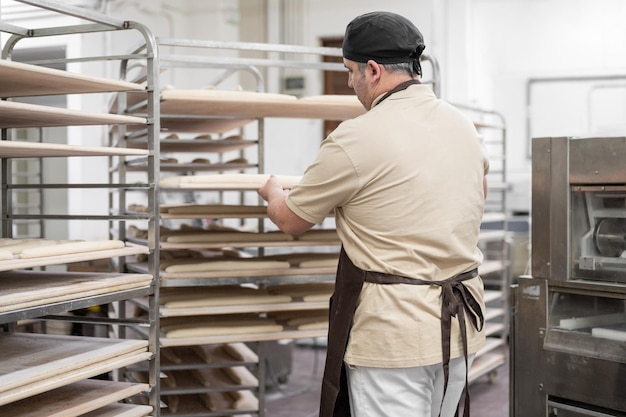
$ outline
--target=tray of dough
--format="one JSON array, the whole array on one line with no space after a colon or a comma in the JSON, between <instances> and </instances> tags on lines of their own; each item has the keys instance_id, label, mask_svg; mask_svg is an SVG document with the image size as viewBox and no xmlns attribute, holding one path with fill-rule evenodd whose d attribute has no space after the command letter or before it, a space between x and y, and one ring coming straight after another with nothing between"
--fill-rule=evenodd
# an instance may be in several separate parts
<instances>
[{"instance_id":1,"label":"tray of dough","mask_svg":"<svg viewBox=\"0 0 626 417\"><path fill-rule=\"evenodd\" d=\"M161 233L161 240L160 244L162 249L180 249L206 246L211 248L228 246L233 247L260 246L282 246L296 242L304 242L308 244L319 243L323 243L328 245L339 244L339 239L335 229L313 229L298 235L292 235L278 231L258 232L236 231L203 230L201 231L190 230L176 231L165 231ZM198 243L201 246L193 246Z\"/></svg>"},{"instance_id":2,"label":"tray of dough","mask_svg":"<svg viewBox=\"0 0 626 417\"><path fill-rule=\"evenodd\" d=\"M271 255L263 257L238 257L226 256L202 257L202 256L161 259L160 266L161 271L159 275L162 280L171 280L193 278L205 278L256 277L276 276L319 275L334 274L337 268L338 260L338 255L331 253L293 253L281 255ZM148 273L148 265L144 262L128 264L128 268L135 272Z\"/></svg>"},{"instance_id":3,"label":"tray of dough","mask_svg":"<svg viewBox=\"0 0 626 417\"><path fill-rule=\"evenodd\" d=\"M267 218L267 206L259 205L236 205L214 204L186 204L182 205L160 205L160 215L162 219L179 219L202 218Z\"/></svg>"},{"instance_id":4,"label":"tray of dough","mask_svg":"<svg viewBox=\"0 0 626 417\"><path fill-rule=\"evenodd\" d=\"M228 344L186 346L163 348L160 350L161 356L161 370L167 370L209 368L234 367L258 363L258 355L244 343L226 343Z\"/></svg>"},{"instance_id":5,"label":"tray of dough","mask_svg":"<svg viewBox=\"0 0 626 417\"><path fill-rule=\"evenodd\" d=\"M3 405L123 367L149 359L152 354L147 351L147 341L139 340L120 340L104 338L12 333L0 335L0 350L3 354L0 364L0 405Z\"/></svg>"},{"instance_id":6,"label":"tray of dough","mask_svg":"<svg viewBox=\"0 0 626 417\"><path fill-rule=\"evenodd\" d=\"M122 407L117 402L149 390L149 384L107 381L92 379L86 379L2 406L0 406L0 415L14 417L74 417L83 416L87 413L98 411L99 415L108 415L101 413L117 410L118 414L109 414L113 416L135 416L139 417L147 415L153 410L151 406L135 406L126 404ZM123 411L129 414L119 414Z\"/></svg>"},{"instance_id":7,"label":"tray of dough","mask_svg":"<svg viewBox=\"0 0 626 417\"><path fill-rule=\"evenodd\" d=\"M336 267L300 268L292 268L286 267L279 269L236 269L213 271L191 272L175 272L171 273L165 272L160 272L161 286L176 285L176 281L190 279L198 279L217 280L221 278L245 278L287 277L298 276L323 275L336 274ZM148 269L148 265L143 263L126 264L129 270L141 273L147 273Z\"/></svg>"},{"instance_id":8,"label":"tray of dough","mask_svg":"<svg viewBox=\"0 0 626 417\"><path fill-rule=\"evenodd\" d=\"M311 338L325 336L328 330L322 328L306 329L301 326L289 326L271 318L265 317L250 313L244 314L196 316L176 317L165 318L161 319L161 343L163 347L208 344L261 341L297 338Z\"/></svg>"},{"instance_id":9,"label":"tray of dough","mask_svg":"<svg viewBox=\"0 0 626 417\"><path fill-rule=\"evenodd\" d=\"M41 266L62 264L115 257L149 253L148 247L144 246L128 244L118 240L74 241L62 241L46 239L18 239L2 238L0 242L0 271L6 271L16 269L23 269Z\"/></svg>"},{"instance_id":10,"label":"tray of dough","mask_svg":"<svg viewBox=\"0 0 626 417\"><path fill-rule=\"evenodd\" d=\"M84 75L60 70L6 60L0 60L0 78L3 82L0 91L0 98L68 94L146 90L140 84Z\"/></svg>"},{"instance_id":11,"label":"tray of dough","mask_svg":"<svg viewBox=\"0 0 626 417\"><path fill-rule=\"evenodd\" d=\"M192 139L163 139L159 141L160 153L180 153L184 152L203 153L222 153L247 149L258 144L258 141L244 139L239 136L231 136L221 139L211 139L206 137L206 135L202 135ZM136 138L126 140L127 148L134 148L147 149L147 141L146 137Z\"/></svg>"},{"instance_id":12,"label":"tray of dough","mask_svg":"<svg viewBox=\"0 0 626 417\"><path fill-rule=\"evenodd\" d=\"M161 242L160 245L161 250L192 249L203 249L201 248L214 249L229 247L247 248L250 247L283 247L287 246L291 247L306 246L333 246L341 244L338 238L334 239L330 238L324 240L320 233L319 239L304 238L308 240L300 239L294 239L290 236L284 239L276 239L272 240L266 239L260 239L264 236L253 236L229 236L221 240L217 240L211 241L211 236L208 236L204 241L194 242ZM138 241L138 243L143 243L143 241Z\"/></svg>"},{"instance_id":13,"label":"tray of dough","mask_svg":"<svg viewBox=\"0 0 626 417\"><path fill-rule=\"evenodd\" d=\"M161 229L159 246L161 250L208 249L219 249L229 247L266 247L297 246L334 246L340 243L337 233L335 229L313 229L298 235L291 235L279 231L257 232L243 231L231 228L226 229L210 229L185 227L180 229ZM144 231L138 229L129 234L129 240L135 243L146 245L147 241ZM252 262L252 259L241 259L242 262ZM207 265L209 269L224 269ZM165 270L168 272L175 272L174 269ZM277 264L275 268L285 267ZM190 270L183 271L179 272L194 272ZM260 258L255 260L261 262ZM266 258L265 262L270 262Z\"/></svg>"},{"instance_id":14,"label":"tray of dough","mask_svg":"<svg viewBox=\"0 0 626 417\"><path fill-rule=\"evenodd\" d=\"M148 155L148 150L108 147L99 147L79 146L47 143L12 141L6 141L4 140L0 142L0 157L7 158L17 158L22 157L26 158L39 157L60 157L83 156L114 156L118 155L133 156L143 156Z\"/></svg>"},{"instance_id":15,"label":"tray of dough","mask_svg":"<svg viewBox=\"0 0 626 417\"><path fill-rule=\"evenodd\" d=\"M328 307L329 299L333 290L333 283L322 283L316 284L304 283L299 284L271 287L264 289L257 289L238 286L229 286L162 288L160 295L160 307L159 312L162 317L171 317L226 314L303 310L322 309ZM138 299L134 301L147 311L148 303L146 299Z\"/></svg>"},{"instance_id":16,"label":"tray of dough","mask_svg":"<svg viewBox=\"0 0 626 417\"><path fill-rule=\"evenodd\" d=\"M201 133L206 132L222 134L236 129L240 129L256 120L250 119L246 119L227 117L203 116L186 116L162 115L160 121L161 130L167 132L196 133ZM134 125L130 125L127 130L133 132L141 127Z\"/></svg>"},{"instance_id":17,"label":"tray of dough","mask_svg":"<svg viewBox=\"0 0 626 417\"><path fill-rule=\"evenodd\" d=\"M144 125L148 122L146 118L130 116L87 112L62 108L8 101L0 101L0 128L50 127L59 126L105 125L119 124L136 125Z\"/></svg>"},{"instance_id":18,"label":"tray of dough","mask_svg":"<svg viewBox=\"0 0 626 417\"><path fill-rule=\"evenodd\" d=\"M189 203L185 204L161 204L159 207L161 219L188 219L223 218L267 218L267 206L261 205L246 205L224 204L194 204ZM129 213L145 213L150 211L148 205L134 204L129 204L127 211ZM333 217L335 213L329 213L329 217Z\"/></svg>"},{"instance_id":19,"label":"tray of dough","mask_svg":"<svg viewBox=\"0 0 626 417\"><path fill-rule=\"evenodd\" d=\"M226 392L244 389L253 389L258 387L258 379L244 366L238 366L234 367L212 368L200 368L181 370L162 370L160 380L161 388L160 395L201 393L209 391L220 392ZM147 382L148 378L148 373L143 371L139 372L135 371L130 374L133 379L142 382Z\"/></svg>"},{"instance_id":20,"label":"tray of dough","mask_svg":"<svg viewBox=\"0 0 626 417\"><path fill-rule=\"evenodd\" d=\"M214 172L218 173L230 171L231 172L242 171L248 169L257 168L257 164L242 162L235 162L213 163L207 160L203 161L193 160L190 161L160 162L159 167L160 172ZM147 162L143 164L130 164L126 166L126 170L130 172L143 172L148 170Z\"/></svg>"},{"instance_id":21,"label":"tray of dough","mask_svg":"<svg viewBox=\"0 0 626 417\"><path fill-rule=\"evenodd\" d=\"M19 270L0 272L0 313L51 304L86 297L92 297L122 291L145 288L149 288L152 280L152 275L146 274L92 273L70 272L57 272Z\"/></svg>"}]
</instances>

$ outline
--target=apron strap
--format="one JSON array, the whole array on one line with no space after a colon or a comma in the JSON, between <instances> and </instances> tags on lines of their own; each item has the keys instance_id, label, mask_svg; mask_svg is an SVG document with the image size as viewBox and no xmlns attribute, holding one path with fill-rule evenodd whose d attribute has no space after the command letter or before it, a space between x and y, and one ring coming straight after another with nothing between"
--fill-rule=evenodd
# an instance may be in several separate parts
<instances>
[{"instance_id":1,"label":"apron strap","mask_svg":"<svg viewBox=\"0 0 626 417\"><path fill-rule=\"evenodd\" d=\"M414 84L421 84L420 80L415 79L411 79L401 83L385 94L375 105L379 104L390 96L395 93L403 90Z\"/></svg>"},{"instance_id":2,"label":"apron strap","mask_svg":"<svg viewBox=\"0 0 626 417\"><path fill-rule=\"evenodd\" d=\"M467 331L465 320L465 312L469 313L469 319L476 330L481 331L484 325L484 318L480 304L464 285L463 281L471 279L478 275L477 268L441 281L429 281L376 272L367 271L365 275L365 282L380 284L436 285L441 287L442 307L441 315L442 357L444 373L444 398L446 394L449 377L449 368L451 344L451 329L452 317L456 317L459 323L466 367L465 387L464 391L465 397L463 417L470 417L470 406L468 372L469 374L468 361Z\"/></svg>"},{"instance_id":3,"label":"apron strap","mask_svg":"<svg viewBox=\"0 0 626 417\"><path fill-rule=\"evenodd\" d=\"M319 417L351 417L349 402L346 372L343 361L351 327L353 317L364 280L365 272L354 265L349 258L342 245L340 253L335 289L329 303L329 323L327 351L324 373L322 381Z\"/></svg>"}]
</instances>

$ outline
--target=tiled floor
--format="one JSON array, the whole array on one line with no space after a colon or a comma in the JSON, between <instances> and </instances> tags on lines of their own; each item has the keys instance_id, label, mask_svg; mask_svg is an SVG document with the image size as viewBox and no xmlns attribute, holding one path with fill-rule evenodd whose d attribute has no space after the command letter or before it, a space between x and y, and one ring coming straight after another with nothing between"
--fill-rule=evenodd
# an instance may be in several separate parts
<instances>
[{"instance_id":1,"label":"tiled floor","mask_svg":"<svg viewBox=\"0 0 626 417\"><path fill-rule=\"evenodd\" d=\"M324 347L294 346L293 353L292 370L285 384L280 385L276 388L268 388L266 403L266 417L317 417L319 401L321 376L323 371L325 352ZM494 379L490 382L487 377L483 377L474 382L470 387L471 408L472 416L481 417L509 417L509 374L508 363L498 368ZM272 373L270 368L267 373Z\"/></svg>"}]
</instances>

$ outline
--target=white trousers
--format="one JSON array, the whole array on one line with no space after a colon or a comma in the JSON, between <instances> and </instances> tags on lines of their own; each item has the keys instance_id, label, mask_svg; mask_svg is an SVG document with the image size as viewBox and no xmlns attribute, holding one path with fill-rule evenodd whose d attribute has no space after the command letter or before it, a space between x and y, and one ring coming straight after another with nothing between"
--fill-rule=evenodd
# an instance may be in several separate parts
<instances>
[{"instance_id":1,"label":"white trousers","mask_svg":"<svg viewBox=\"0 0 626 417\"><path fill-rule=\"evenodd\" d=\"M352 417L438 417L441 410L441 417L454 417L461 396L465 385L466 368L464 357L451 359L449 367L449 381L445 398L443 398L444 376L442 363L428 366L404 368L378 368L354 366L346 364L351 412ZM469 355L467 364L471 365L475 355Z\"/></svg>"}]
</instances>

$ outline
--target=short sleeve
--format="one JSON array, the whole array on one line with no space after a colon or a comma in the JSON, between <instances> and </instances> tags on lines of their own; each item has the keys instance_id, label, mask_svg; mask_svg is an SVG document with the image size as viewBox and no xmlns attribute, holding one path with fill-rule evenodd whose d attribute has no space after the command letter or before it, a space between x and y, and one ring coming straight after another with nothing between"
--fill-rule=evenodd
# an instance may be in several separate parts
<instances>
[{"instance_id":1,"label":"short sleeve","mask_svg":"<svg viewBox=\"0 0 626 417\"><path fill-rule=\"evenodd\" d=\"M345 150L330 136L323 141L316 159L306 170L300 183L291 190L287 198L287 205L296 215L309 222L315 224L322 222L334 209L347 203L357 192L359 188L359 179L357 172Z\"/></svg>"}]
</instances>

